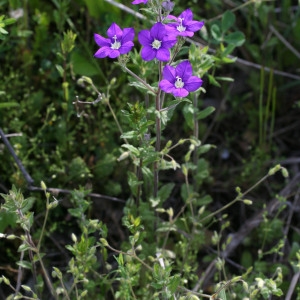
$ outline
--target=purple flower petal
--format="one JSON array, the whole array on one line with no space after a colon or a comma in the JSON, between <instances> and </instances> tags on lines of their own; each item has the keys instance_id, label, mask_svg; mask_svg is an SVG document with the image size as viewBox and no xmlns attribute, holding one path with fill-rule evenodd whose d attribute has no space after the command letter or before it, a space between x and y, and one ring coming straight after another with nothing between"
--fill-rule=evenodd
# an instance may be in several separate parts
<instances>
[{"instance_id":1,"label":"purple flower petal","mask_svg":"<svg viewBox=\"0 0 300 300\"><path fill-rule=\"evenodd\" d=\"M141 45L143 46L147 46L151 45L152 41L149 30L144 30L140 31L138 35L138 39Z\"/></svg>"},{"instance_id":2,"label":"purple flower petal","mask_svg":"<svg viewBox=\"0 0 300 300\"><path fill-rule=\"evenodd\" d=\"M201 21L190 21L188 24L188 30L191 31L195 32L199 30L204 26L204 22L203 21L199 22Z\"/></svg>"},{"instance_id":3,"label":"purple flower petal","mask_svg":"<svg viewBox=\"0 0 300 300\"><path fill-rule=\"evenodd\" d=\"M163 78L170 82L174 84L176 76L176 72L174 67L167 65L166 65L163 70Z\"/></svg>"},{"instance_id":4,"label":"purple flower petal","mask_svg":"<svg viewBox=\"0 0 300 300\"><path fill-rule=\"evenodd\" d=\"M200 88L203 82L201 79L195 76L191 76L188 80L188 81L185 82L184 88L190 92L196 91L199 87Z\"/></svg>"},{"instance_id":5,"label":"purple flower petal","mask_svg":"<svg viewBox=\"0 0 300 300\"><path fill-rule=\"evenodd\" d=\"M170 57L170 51L166 48L161 48L157 50L156 54L156 58L161 61L169 61Z\"/></svg>"},{"instance_id":6,"label":"purple flower petal","mask_svg":"<svg viewBox=\"0 0 300 300\"><path fill-rule=\"evenodd\" d=\"M129 52L132 48L134 46L133 42L130 41L124 44L122 44L122 45L119 49L120 54L125 54Z\"/></svg>"},{"instance_id":7,"label":"purple flower petal","mask_svg":"<svg viewBox=\"0 0 300 300\"><path fill-rule=\"evenodd\" d=\"M99 58L103 58L109 56L111 51L113 50L109 47L103 47L99 49L94 55L94 57Z\"/></svg>"},{"instance_id":8,"label":"purple flower petal","mask_svg":"<svg viewBox=\"0 0 300 300\"><path fill-rule=\"evenodd\" d=\"M175 45L177 41L176 36L167 36L163 41L163 46L166 48L171 48Z\"/></svg>"},{"instance_id":9,"label":"purple flower petal","mask_svg":"<svg viewBox=\"0 0 300 300\"><path fill-rule=\"evenodd\" d=\"M119 56L120 56L120 51L119 50L111 49L110 50L110 51L108 55L109 58L115 58Z\"/></svg>"},{"instance_id":10,"label":"purple flower petal","mask_svg":"<svg viewBox=\"0 0 300 300\"><path fill-rule=\"evenodd\" d=\"M124 43L124 44L128 42L129 41L131 41L132 42L134 38L134 29L132 28L125 28L123 29L122 44Z\"/></svg>"},{"instance_id":11,"label":"purple flower petal","mask_svg":"<svg viewBox=\"0 0 300 300\"><path fill-rule=\"evenodd\" d=\"M161 89L162 90L167 93L172 93L174 89L174 84L170 83L168 80L164 79L161 82L160 80L159 86Z\"/></svg>"},{"instance_id":12,"label":"purple flower petal","mask_svg":"<svg viewBox=\"0 0 300 300\"><path fill-rule=\"evenodd\" d=\"M123 33L121 29L116 23L112 23L108 30L107 29L107 33L108 37L113 38L115 36L116 36L118 40L119 39L121 38Z\"/></svg>"},{"instance_id":13,"label":"purple flower petal","mask_svg":"<svg viewBox=\"0 0 300 300\"><path fill-rule=\"evenodd\" d=\"M106 46L110 46L110 39L105 38L100 35L96 33L94 35L94 39L98 46L102 47Z\"/></svg>"},{"instance_id":14,"label":"purple flower petal","mask_svg":"<svg viewBox=\"0 0 300 300\"><path fill-rule=\"evenodd\" d=\"M156 39L160 41L162 41L166 35L166 31L165 27L162 23L158 22L154 24L150 31L151 36Z\"/></svg>"},{"instance_id":15,"label":"purple flower petal","mask_svg":"<svg viewBox=\"0 0 300 300\"><path fill-rule=\"evenodd\" d=\"M192 9L187 8L189 9L187 9L180 14L178 18L184 19L185 22L191 21L193 18L193 14L191 10Z\"/></svg>"},{"instance_id":16,"label":"purple flower petal","mask_svg":"<svg viewBox=\"0 0 300 300\"><path fill-rule=\"evenodd\" d=\"M141 55L142 59L146 61L149 61L155 58L156 56L156 49L155 51L151 48L153 47L145 46L142 48Z\"/></svg>"},{"instance_id":17,"label":"purple flower petal","mask_svg":"<svg viewBox=\"0 0 300 300\"><path fill-rule=\"evenodd\" d=\"M181 97L181 98L185 97L190 93L184 88L174 88L172 94L176 97Z\"/></svg>"},{"instance_id":18,"label":"purple flower petal","mask_svg":"<svg viewBox=\"0 0 300 300\"><path fill-rule=\"evenodd\" d=\"M181 77L184 82L189 79L192 75L192 67L189 61L184 61L179 64L178 64L176 68L176 72L179 77Z\"/></svg>"},{"instance_id":19,"label":"purple flower petal","mask_svg":"<svg viewBox=\"0 0 300 300\"><path fill-rule=\"evenodd\" d=\"M141 4L141 3L145 4L149 1L147 0L135 0L130 4L135 4L133 5L137 4Z\"/></svg>"}]
</instances>

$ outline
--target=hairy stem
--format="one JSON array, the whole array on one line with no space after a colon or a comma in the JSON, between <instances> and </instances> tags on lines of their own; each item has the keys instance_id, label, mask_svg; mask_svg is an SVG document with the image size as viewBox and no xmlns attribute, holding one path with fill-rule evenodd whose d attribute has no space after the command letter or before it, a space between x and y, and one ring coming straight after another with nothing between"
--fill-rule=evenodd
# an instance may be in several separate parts
<instances>
[{"instance_id":1,"label":"hairy stem","mask_svg":"<svg viewBox=\"0 0 300 300\"><path fill-rule=\"evenodd\" d=\"M155 125L156 123L156 139L155 150L157 154L160 152L161 142L161 119L159 114L161 109L161 89L158 89L156 96L155 104L156 112ZM159 163L157 159L154 164L154 197L157 197L158 192L159 174ZM161 80L162 72L162 62L159 62L159 81Z\"/></svg>"}]
</instances>

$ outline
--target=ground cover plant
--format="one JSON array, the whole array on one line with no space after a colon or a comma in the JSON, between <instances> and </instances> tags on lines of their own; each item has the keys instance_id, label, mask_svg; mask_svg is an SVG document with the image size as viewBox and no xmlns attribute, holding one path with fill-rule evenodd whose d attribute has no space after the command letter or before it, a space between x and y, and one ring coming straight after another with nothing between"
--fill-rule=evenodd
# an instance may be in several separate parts
<instances>
[{"instance_id":1,"label":"ground cover plant","mask_svg":"<svg viewBox=\"0 0 300 300\"><path fill-rule=\"evenodd\" d=\"M2 0L0 8L0 98L0 169L1 208L0 213L0 299L13 299L300 299L299 200L299 67L299 48L300 6L292 1L202 1L136 0L132 2L73 0L31 1Z\"/></svg>"}]
</instances>

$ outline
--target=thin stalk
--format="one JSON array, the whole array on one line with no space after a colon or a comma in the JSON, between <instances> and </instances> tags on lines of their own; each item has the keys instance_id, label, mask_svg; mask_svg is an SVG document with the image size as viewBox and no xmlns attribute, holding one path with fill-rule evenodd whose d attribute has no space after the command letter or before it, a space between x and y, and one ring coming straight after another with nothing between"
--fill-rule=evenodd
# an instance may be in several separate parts
<instances>
[{"instance_id":1,"label":"thin stalk","mask_svg":"<svg viewBox=\"0 0 300 300\"><path fill-rule=\"evenodd\" d=\"M16 296L19 291L21 286L21 281L23 276L23 272L22 267L23 266L19 265L18 272L17 282L15 292L15 294ZM22 262L24 258L24 251L22 251L21 254L20 258L20 262Z\"/></svg>"},{"instance_id":2,"label":"thin stalk","mask_svg":"<svg viewBox=\"0 0 300 300\"><path fill-rule=\"evenodd\" d=\"M33 252L32 254L33 250L35 252L43 272L44 278L46 282L46 284L51 293L55 299L58 299L56 292L50 280L49 276L43 263L42 258L40 254L39 248L37 248L32 240L29 230L25 230L26 236L26 241L32 248L33 249L29 249L29 255L32 265L33 269L33 273L35 281L36 281L37 276L36 273L36 269L34 261ZM21 218L24 218L24 216L21 210L19 208L18 212Z\"/></svg>"},{"instance_id":3,"label":"thin stalk","mask_svg":"<svg viewBox=\"0 0 300 300\"><path fill-rule=\"evenodd\" d=\"M48 196L46 191L45 190L46 200L46 211L43 223L41 232L37 246L37 250L39 253L40 249L41 243L45 230L46 223L48 218L49 210L49 196Z\"/></svg>"},{"instance_id":4,"label":"thin stalk","mask_svg":"<svg viewBox=\"0 0 300 300\"><path fill-rule=\"evenodd\" d=\"M273 132L274 132L275 120L276 104L276 97L277 91L276 87L274 87L272 93L272 108L271 121L270 128L269 141L271 147Z\"/></svg>"},{"instance_id":5,"label":"thin stalk","mask_svg":"<svg viewBox=\"0 0 300 300\"><path fill-rule=\"evenodd\" d=\"M135 251L133 251L133 254L127 253L129 252L124 252L116 249L112 247L108 244L107 243L106 247L115 252L119 254L126 255L131 257L135 259L141 263L143 265L149 270L153 272L153 268L151 267L147 264L141 259L136 255Z\"/></svg>"},{"instance_id":6,"label":"thin stalk","mask_svg":"<svg viewBox=\"0 0 300 300\"><path fill-rule=\"evenodd\" d=\"M157 93L156 96L155 102L156 114L155 122L156 126L156 139L155 150L157 154L160 152L161 142L161 119L159 113L161 109L161 89L159 88ZM158 193L159 175L159 162L155 160L154 165L154 190L153 194L156 198ZM161 80L162 74L162 62L159 62L159 81Z\"/></svg>"},{"instance_id":7,"label":"thin stalk","mask_svg":"<svg viewBox=\"0 0 300 300\"><path fill-rule=\"evenodd\" d=\"M265 113L264 131L264 140L267 144L267 130L269 117L271 104L272 99L273 81L273 72L270 72L268 87L268 93L266 106Z\"/></svg>"},{"instance_id":8,"label":"thin stalk","mask_svg":"<svg viewBox=\"0 0 300 300\"><path fill-rule=\"evenodd\" d=\"M67 300L70 300L70 298L67 290L63 281L61 277L60 276L59 280L63 289L65 296Z\"/></svg>"},{"instance_id":9,"label":"thin stalk","mask_svg":"<svg viewBox=\"0 0 300 300\"><path fill-rule=\"evenodd\" d=\"M263 99L264 81L264 69L262 66L261 70L260 79L260 86L259 103L259 145L262 145L263 141Z\"/></svg>"},{"instance_id":10,"label":"thin stalk","mask_svg":"<svg viewBox=\"0 0 300 300\"><path fill-rule=\"evenodd\" d=\"M139 166L138 167L137 172L137 176L139 183L142 179L142 172L143 160L144 159L140 158ZM136 203L138 209L139 207L141 192L141 184L139 184L137 188L137 192Z\"/></svg>"},{"instance_id":11,"label":"thin stalk","mask_svg":"<svg viewBox=\"0 0 300 300\"><path fill-rule=\"evenodd\" d=\"M242 8L247 6L251 4L256 2L258 0L251 0L249 1L244 3L230 10L232 12L242 9ZM215 17L208 20L207 22L209 22L222 18L223 14L223 13ZM263 0L263 2L266 2L273 1L275 0Z\"/></svg>"},{"instance_id":12,"label":"thin stalk","mask_svg":"<svg viewBox=\"0 0 300 300\"><path fill-rule=\"evenodd\" d=\"M193 132L194 137L198 140L199 138L199 125L197 117L198 107L198 97L197 93L194 93L193 98L193 105L194 109L193 120L194 125ZM197 167L196 168L194 172L193 188L195 193L197 191L197 187L198 185L195 179L195 173L197 172L198 160L198 152L196 147L193 153L193 165Z\"/></svg>"},{"instance_id":13,"label":"thin stalk","mask_svg":"<svg viewBox=\"0 0 300 300\"><path fill-rule=\"evenodd\" d=\"M189 204L192 217L193 221L194 219L194 211L192 203L192 198L190 196L191 195L189 183L188 178L188 170L187 173L185 175L185 181L187 192L189 196L188 198L189 198L188 201L189 199Z\"/></svg>"},{"instance_id":14,"label":"thin stalk","mask_svg":"<svg viewBox=\"0 0 300 300\"><path fill-rule=\"evenodd\" d=\"M257 182L251 187L243 193L242 194L237 196L235 199L219 209L215 211L209 215L208 215L199 221L199 223L201 223L210 218L216 215L225 210L231 206L235 203L242 200L243 197L259 185L269 177L272 175L267 174Z\"/></svg>"},{"instance_id":15,"label":"thin stalk","mask_svg":"<svg viewBox=\"0 0 300 300\"><path fill-rule=\"evenodd\" d=\"M150 91L155 94L156 94L156 91L148 84L141 78L125 66L123 64L122 66L126 72L127 72L136 79L140 82Z\"/></svg>"},{"instance_id":16,"label":"thin stalk","mask_svg":"<svg viewBox=\"0 0 300 300\"><path fill-rule=\"evenodd\" d=\"M48 274L46 269L44 265L41 257L39 251L37 251L38 260L39 260L41 267L43 272L44 278L49 289L51 293L54 297L56 299L58 299L58 295L57 297L56 292L51 282Z\"/></svg>"},{"instance_id":17,"label":"thin stalk","mask_svg":"<svg viewBox=\"0 0 300 300\"><path fill-rule=\"evenodd\" d=\"M108 98L107 97L106 103L108 106L112 115L119 130L122 136L123 132L123 131L117 118L111 106ZM125 143L128 144L128 142L126 138L124 138Z\"/></svg>"}]
</instances>

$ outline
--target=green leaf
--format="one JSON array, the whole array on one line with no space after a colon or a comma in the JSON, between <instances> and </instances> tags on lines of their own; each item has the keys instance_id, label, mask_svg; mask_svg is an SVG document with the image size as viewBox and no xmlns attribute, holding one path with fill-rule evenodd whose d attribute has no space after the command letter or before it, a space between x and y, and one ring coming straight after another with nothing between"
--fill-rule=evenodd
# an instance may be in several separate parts
<instances>
[{"instance_id":1,"label":"green leaf","mask_svg":"<svg viewBox=\"0 0 300 300\"><path fill-rule=\"evenodd\" d=\"M3 34L8 34L8 32L4 29L1 27L0 28L0 33Z\"/></svg>"},{"instance_id":2,"label":"green leaf","mask_svg":"<svg viewBox=\"0 0 300 300\"><path fill-rule=\"evenodd\" d=\"M207 74L209 81L209 83L215 86L220 87L221 87L221 86L212 75L208 74Z\"/></svg>"},{"instance_id":3,"label":"green leaf","mask_svg":"<svg viewBox=\"0 0 300 300\"><path fill-rule=\"evenodd\" d=\"M232 52L236 47L236 45L230 44L228 44L226 48L223 50L222 55L224 57L225 57L230 54L232 53Z\"/></svg>"},{"instance_id":4,"label":"green leaf","mask_svg":"<svg viewBox=\"0 0 300 300\"><path fill-rule=\"evenodd\" d=\"M15 102L3 102L5 103L0 103L0 109L3 108L15 107L19 106L19 103Z\"/></svg>"},{"instance_id":5,"label":"green leaf","mask_svg":"<svg viewBox=\"0 0 300 300\"><path fill-rule=\"evenodd\" d=\"M16 19L12 18L8 18L4 20L5 25L10 25L16 22Z\"/></svg>"},{"instance_id":6,"label":"green leaf","mask_svg":"<svg viewBox=\"0 0 300 300\"><path fill-rule=\"evenodd\" d=\"M228 43L229 44L235 45L237 48L237 46L241 46L245 41L245 36L242 32L238 31L236 32L231 33L224 37L224 41Z\"/></svg>"},{"instance_id":7,"label":"green leaf","mask_svg":"<svg viewBox=\"0 0 300 300\"><path fill-rule=\"evenodd\" d=\"M183 110L182 111L186 122L189 127L189 128L193 129L194 127L194 119L193 121L194 113L194 109L193 105L189 104L186 104L183 108Z\"/></svg>"},{"instance_id":8,"label":"green leaf","mask_svg":"<svg viewBox=\"0 0 300 300\"><path fill-rule=\"evenodd\" d=\"M170 195L175 185L174 183L169 183L164 185L159 189L158 194L158 195L160 199L160 201L165 201Z\"/></svg>"},{"instance_id":9,"label":"green leaf","mask_svg":"<svg viewBox=\"0 0 300 300\"><path fill-rule=\"evenodd\" d=\"M24 261L19 261L15 263L19 266L20 266L25 269L29 269L29 271L32 267L32 266L31 262L23 260Z\"/></svg>"},{"instance_id":10,"label":"green leaf","mask_svg":"<svg viewBox=\"0 0 300 300\"><path fill-rule=\"evenodd\" d=\"M223 300L227 300L226 293L225 294L225 289L222 289L219 294L219 298Z\"/></svg>"},{"instance_id":11,"label":"green leaf","mask_svg":"<svg viewBox=\"0 0 300 300\"><path fill-rule=\"evenodd\" d=\"M98 69L91 61L81 54L79 52L73 51L71 54L71 60L73 68L73 71L77 74L86 76L90 76L99 75L99 71Z\"/></svg>"},{"instance_id":12,"label":"green leaf","mask_svg":"<svg viewBox=\"0 0 300 300\"><path fill-rule=\"evenodd\" d=\"M137 156L141 155L140 154L140 153L139 149L131 145L127 144L123 144L122 147L127 149L133 154Z\"/></svg>"},{"instance_id":13,"label":"green leaf","mask_svg":"<svg viewBox=\"0 0 300 300\"><path fill-rule=\"evenodd\" d=\"M230 77L226 77L216 76L215 78L218 80L230 82L234 82L234 79Z\"/></svg>"},{"instance_id":14,"label":"green leaf","mask_svg":"<svg viewBox=\"0 0 300 300\"><path fill-rule=\"evenodd\" d=\"M64 70L61 65L56 64L56 66L55 64L56 68L58 71L61 77L63 77L64 71Z\"/></svg>"},{"instance_id":15,"label":"green leaf","mask_svg":"<svg viewBox=\"0 0 300 300\"><path fill-rule=\"evenodd\" d=\"M130 131L123 133L121 136L121 138L126 139L136 138L137 136L137 135L136 131Z\"/></svg>"},{"instance_id":16,"label":"green leaf","mask_svg":"<svg viewBox=\"0 0 300 300\"><path fill-rule=\"evenodd\" d=\"M170 281L168 285L168 289L170 290L171 294L174 294L176 291L179 285L181 280L181 276L177 274L177 275L174 276L170 278Z\"/></svg>"},{"instance_id":17,"label":"green leaf","mask_svg":"<svg viewBox=\"0 0 300 300\"><path fill-rule=\"evenodd\" d=\"M197 119L200 120L205 118L215 111L215 107L211 106L210 106L208 107L207 107L203 110L198 113L197 115Z\"/></svg>"},{"instance_id":18,"label":"green leaf","mask_svg":"<svg viewBox=\"0 0 300 300\"><path fill-rule=\"evenodd\" d=\"M222 22L221 24L222 32L225 33L229 28L233 27L232 26L235 22L235 14L228 10L223 14L222 18Z\"/></svg>"},{"instance_id":19,"label":"green leaf","mask_svg":"<svg viewBox=\"0 0 300 300\"><path fill-rule=\"evenodd\" d=\"M205 196L201 198L198 200L197 199L197 204L199 205L203 205L202 206L210 204L213 200L211 196L209 195L205 195Z\"/></svg>"},{"instance_id":20,"label":"green leaf","mask_svg":"<svg viewBox=\"0 0 300 300\"><path fill-rule=\"evenodd\" d=\"M26 244L21 244L18 249L18 252L22 252L30 249L31 250L32 250L31 246L30 246Z\"/></svg>"},{"instance_id":21,"label":"green leaf","mask_svg":"<svg viewBox=\"0 0 300 300\"><path fill-rule=\"evenodd\" d=\"M219 42L223 40L222 38L222 34L220 28L217 24L213 24L211 28L211 33L213 38L217 41L219 41Z\"/></svg>"}]
</instances>

